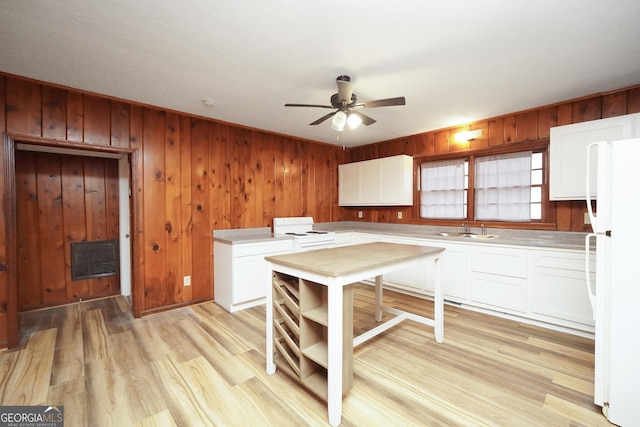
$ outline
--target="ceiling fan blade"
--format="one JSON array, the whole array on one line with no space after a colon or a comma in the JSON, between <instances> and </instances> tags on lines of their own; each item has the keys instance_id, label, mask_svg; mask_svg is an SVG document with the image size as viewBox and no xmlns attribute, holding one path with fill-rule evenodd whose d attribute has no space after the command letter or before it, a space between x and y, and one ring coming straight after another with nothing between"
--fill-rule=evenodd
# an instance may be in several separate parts
<instances>
[{"instance_id":1,"label":"ceiling fan blade","mask_svg":"<svg viewBox=\"0 0 640 427\"><path fill-rule=\"evenodd\" d=\"M379 99L381 100L368 101L357 104L357 106L361 106L367 108L379 107L388 106L393 106L404 105L406 104L405 97L395 97L397 98Z\"/></svg>"},{"instance_id":2,"label":"ceiling fan blade","mask_svg":"<svg viewBox=\"0 0 640 427\"><path fill-rule=\"evenodd\" d=\"M368 126L376 122L376 120L360 112L350 108L349 112L359 117L364 125Z\"/></svg>"},{"instance_id":3,"label":"ceiling fan blade","mask_svg":"<svg viewBox=\"0 0 640 427\"><path fill-rule=\"evenodd\" d=\"M288 107L312 107L323 108L327 108L331 109L335 107L326 105L310 104L298 104L288 103L283 106Z\"/></svg>"},{"instance_id":4,"label":"ceiling fan blade","mask_svg":"<svg viewBox=\"0 0 640 427\"><path fill-rule=\"evenodd\" d=\"M328 114L309 124L312 125L317 125L325 121L333 116L338 112L336 111L333 112Z\"/></svg>"}]
</instances>

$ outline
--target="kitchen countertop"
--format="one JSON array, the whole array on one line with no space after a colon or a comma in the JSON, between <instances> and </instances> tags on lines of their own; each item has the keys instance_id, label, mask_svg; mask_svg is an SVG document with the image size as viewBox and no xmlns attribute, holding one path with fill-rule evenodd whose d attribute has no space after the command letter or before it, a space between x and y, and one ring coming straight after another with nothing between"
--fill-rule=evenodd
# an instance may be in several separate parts
<instances>
[{"instance_id":1,"label":"kitchen countertop","mask_svg":"<svg viewBox=\"0 0 640 427\"><path fill-rule=\"evenodd\" d=\"M378 223L355 221L342 221L338 222L315 223L313 228L320 231L372 233L391 236L406 237L462 243L502 245L559 249L584 250L584 240L587 233L579 232L566 232L543 230L528 230L487 228L486 233L498 237L473 239L461 236L439 236L434 233L441 232L463 232L462 227L454 227L385 223ZM238 244L280 240L292 240L291 236L273 234L270 227L251 228L218 230L213 230L213 240L228 244ZM479 226L472 222L471 231L477 234L482 234Z\"/></svg>"},{"instance_id":2,"label":"kitchen countertop","mask_svg":"<svg viewBox=\"0 0 640 427\"><path fill-rule=\"evenodd\" d=\"M364 270L368 270L401 262L408 261L429 255L435 255L443 252L444 248L379 242L331 248L281 255L267 256L266 260L282 265L329 277L341 277Z\"/></svg>"},{"instance_id":3,"label":"kitchen countertop","mask_svg":"<svg viewBox=\"0 0 640 427\"><path fill-rule=\"evenodd\" d=\"M363 222L355 221L339 222L316 223L313 228L321 231L346 232L350 231L355 232L372 233L393 236L407 237L463 243L504 245L563 249L584 250L585 237L587 233L577 232L566 232L543 230L530 230L487 228L486 235L497 235L492 238L478 238L474 239L461 236L441 236L434 234L440 232L448 232L459 233L464 231L462 227L431 226L423 225ZM471 233L481 234L480 224L471 223Z\"/></svg>"},{"instance_id":4,"label":"kitchen countertop","mask_svg":"<svg viewBox=\"0 0 640 427\"><path fill-rule=\"evenodd\" d=\"M292 240L292 236L282 235L276 235L272 233L270 227L261 227L257 228L247 228L235 229L213 230L213 240L219 242L229 244L239 244L254 243L266 241L287 240Z\"/></svg>"}]
</instances>

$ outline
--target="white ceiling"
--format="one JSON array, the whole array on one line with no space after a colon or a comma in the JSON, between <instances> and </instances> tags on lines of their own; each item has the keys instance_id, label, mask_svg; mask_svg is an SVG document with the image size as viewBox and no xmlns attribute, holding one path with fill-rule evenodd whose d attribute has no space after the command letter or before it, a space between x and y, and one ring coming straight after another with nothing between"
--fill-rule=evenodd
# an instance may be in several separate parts
<instances>
[{"instance_id":1,"label":"white ceiling","mask_svg":"<svg viewBox=\"0 0 640 427\"><path fill-rule=\"evenodd\" d=\"M349 1L273 0L134 0L3 0L0 9L0 71L120 98L284 134L341 145L356 146L434 130L640 83L640 0L494 0L408 1L354 0ZM331 111L319 108L284 108L285 103L330 104L330 96L337 91L335 78L343 73L352 77L359 102L405 95L407 105L360 110L378 122L339 134L331 129L329 120L315 127L308 124ZM215 100L214 108L203 106L203 99Z\"/></svg>"}]
</instances>

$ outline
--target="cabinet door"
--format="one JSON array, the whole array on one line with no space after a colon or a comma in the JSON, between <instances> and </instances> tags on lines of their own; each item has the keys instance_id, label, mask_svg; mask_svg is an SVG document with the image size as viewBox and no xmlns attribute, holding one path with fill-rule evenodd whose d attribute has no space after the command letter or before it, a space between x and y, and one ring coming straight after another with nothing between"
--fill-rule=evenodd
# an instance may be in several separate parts
<instances>
[{"instance_id":1,"label":"cabinet door","mask_svg":"<svg viewBox=\"0 0 640 427\"><path fill-rule=\"evenodd\" d=\"M385 274L383 278L384 283L387 284L408 288L412 290L423 291L424 289L427 277L433 277L433 262L428 262L423 260L413 262L410 266Z\"/></svg>"},{"instance_id":2,"label":"cabinet door","mask_svg":"<svg viewBox=\"0 0 640 427\"><path fill-rule=\"evenodd\" d=\"M270 284L265 282L267 264L264 260L264 255L258 255L256 256L249 256L239 257L234 260L234 272L233 276L234 280L232 295L232 304L236 304L256 299L265 297Z\"/></svg>"},{"instance_id":3,"label":"cabinet door","mask_svg":"<svg viewBox=\"0 0 640 427\"><path fill-rule=\"evenodd\" d=\"M585 180L586 176L587 146L592 142L621 140L633 137L635 124L640 114L634 114L550 128L550 200L586 200ZM590 161L590 169L595 175L597 157L594 149ZM596 197L596 178L594 174L590 181L591 185L590 193Z\"/></svg>"},{"instance_id":4,"label":"cabinet door","mask_svg":"<svg viewBox=\"0 0 640 427\"><path fill-rule=\"evenodd\" d=\"M352 241L352 237L353 233L351 232L337 232L335 235L336 247L347 246L353 244Z\"/></svg>"},{"instance_id":5,"label":"cabinet door","mask_svg":"<svg viewBox=\"0 0 640 427\"><path fill-rule=\"evenodd\" d=\"M589 326L594 326L593 314L587 291L585 274L584 255L559 252L540 253L535 258L531 280L532 312L557 319L578 323ZM592 256L590 271L592 275L591 280L595 281L594 266L594 260Z\"/></svg>"},{"instance_id":6,"label":"cabinet door","mask_svg":"<svg viewBox=\"0 0 640 427\"><path fill-rule=\"evenodd\" d=\"M413 158L405 155L399 155L390 157L339 165L339 206L407 206L413 204Z\"/></svg>"},{"instance_id":7,"label":"cabinet door","mask_svg":"<svg viewBox=\"0 0 640 427\"><path fill-rule=\"evenodd\" d=\"M339 206L357 204L358 200L358 184L357 163L351 163L347 164L339 165Z\"/></svg>"},{"instance_id":8,"label":"cabinet door","mask_svg":"<svg viewBox=\"0 0 640 427\"><path fill-rule=\"evenodd\" d=\"M378 189L377 185L378 179L378 161L364 161L357 163L358 203L373 205L378 204Z\"/></svg>"},{"instance_id":9,"label":"cabinet door","mask_svg":"<svg viewBox=\"0 0 640 427\"><path fill-rule=\"evenodd\" d=\"M445 246L445 251L442 256L441 263L441 281L445 297L459 301L463 301L469 299L470 267L470 252L469 247L464 245L448 244L445 245L432 243L431 246ZM433 277L430 277L424 288L430 291L434 292Z\"/></svg>"},{"instance_id":10,"label":"cabinet door","mask_svg":"<svg viewBox=\"0 0 640 427\"><path fill-rule=\"evenodd\" d=\"M387 241L385 237L380 235L365 233L354 232L352 235L352 244L360 244L376 242L380 242Z\"/></svg>"},{"instance_id":11,"label":"cabinet door","mask_svg":"<svg viewBox=\"0 0 640 427\"><path fill-rule=\"evenodd\" d=\"M392 205L413 205L413 159L409 156L395 156L379 159L378 164L378 179L377 183L378 189L378 196L380 203Z\"/></svg>"}]
</instances>

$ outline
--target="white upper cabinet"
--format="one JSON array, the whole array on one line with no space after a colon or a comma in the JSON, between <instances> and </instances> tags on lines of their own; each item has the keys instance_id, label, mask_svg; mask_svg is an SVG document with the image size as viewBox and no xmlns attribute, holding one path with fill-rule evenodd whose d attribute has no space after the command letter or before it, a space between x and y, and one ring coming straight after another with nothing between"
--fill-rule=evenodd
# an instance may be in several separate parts
<instances>
[{"instance_id":1,"label":"white upper cabinet","mask_svg":"<svg viewBox=\"0 0 640 427\"><path fill-rule=\"evenodd\" d=\"M586 180L587 146L592 142L621 140L640 136L640 113L632 114L550 128L550 200L586 200ZM590 169L595 175L597 157L594 149L590 161L591 165ZM594 174L590 180L591 186L590 193L596 197L596 181Z\"/></svg>"},{"instance_id":2,"label":"white upper cabinet","mask_svg":"<svg viewBox=\"0 0 640 427\"><path fill-rule=\"evenodd\" d=\"M351 163L339 165L339 206L409 206L413 204L413 160L411 156L399 155L378 159Z\"/></svg>"}]
</instances>

